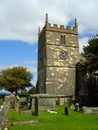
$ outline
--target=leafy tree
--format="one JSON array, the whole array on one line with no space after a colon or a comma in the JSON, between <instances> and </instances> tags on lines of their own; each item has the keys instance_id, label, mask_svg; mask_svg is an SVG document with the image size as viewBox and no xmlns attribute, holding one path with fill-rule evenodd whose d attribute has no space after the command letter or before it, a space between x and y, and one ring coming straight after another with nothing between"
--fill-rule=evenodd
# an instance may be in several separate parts
<instances>
[{"instance_id":1,"label":"leafy tree","mask_svg":"<svg viewBox=\"0 0 98 130\"><path fill-rule=\"evenodd\" d=\"M85 45L83 49L84 51L85 52L81 55L86 59L83 61L82 62L86 69L90 74L94 71L98 70L98 34L95 35L95 36L88 41L88 45L86 47Z\"/></svg>"},{"instance_id":2,"label":"leafy tree","mask_svg":"<svg viewBox=\"0 0 98 130\"><path fill-rule=\"evenodd\" d=\"M32 74L28 71L27 72L27 68L21 67L12 67L14 68L9 68L5 70L2 70L1 74L0 72L0 86L1 88L5 88L7 90L12 92L15 91L17 92L18 90L25 89L27 87L28 87L32 86L31 82L30 82L32 78Z\"/></svg>"},{"instance_id":3,"label":"leafy tree","mask_svg":"<svg viewBox=\"0 0 98 130\"><path fill-rule=\"evenodd\" d=\"M36 93L36 89L33 85L28 92L28 94L35 94Z\"/></svg>"}]
</instances>

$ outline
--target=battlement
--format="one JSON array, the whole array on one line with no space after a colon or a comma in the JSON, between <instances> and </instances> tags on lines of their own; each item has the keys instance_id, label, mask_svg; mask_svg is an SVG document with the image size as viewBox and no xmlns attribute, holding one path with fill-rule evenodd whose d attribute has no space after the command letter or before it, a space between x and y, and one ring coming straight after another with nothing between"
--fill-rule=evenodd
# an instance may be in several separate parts
<instances>
[{"instance_id":1,"label":"battlement","mask_svg":"<svg viewBox=\"0 0 98 130\"><path fill-rule=\"evenodd\" d=\"M77 28L75 27L71 28L70 26L66 26L66 27L65 29L64 25L62 25L58 26L57 24L53 24L53 26L49 23L48 22L45 26L45 29L55 29L53 30L57 29L62 30L67 30L74 31L72 30L77 31L75 29Z\"/></svg>"},{"instance_id":2,"label":"battlement","mask_svg":"<svg viewBox=\"0 0 98 130\"><path fill-rule=\"evenodd\" d=\"M43 33L45 31L51 31L64 33L75 34L77 35L78 33L78 28L76 19L75 18L75 23L74 27L66 26L65 28L64 25L57 26L59 25L56 24L50 25L52 24L48 22L48 14L46 14L46 18L45 25L41 31L39 31L39 35Z\"/></svg>"}]
</instances>

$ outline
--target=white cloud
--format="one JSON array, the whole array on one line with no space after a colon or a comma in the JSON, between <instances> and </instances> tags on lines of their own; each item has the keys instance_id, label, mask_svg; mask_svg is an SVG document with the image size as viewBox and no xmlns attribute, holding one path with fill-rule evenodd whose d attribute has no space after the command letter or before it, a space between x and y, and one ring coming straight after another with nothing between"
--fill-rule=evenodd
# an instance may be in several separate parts
<instances>
[{"instance_id":1,"label":"white cloud","mask_svg":"<svg viewBox=\"0 0 98 130\"><path fill-rule=\"evenodd\" d=\"M38 26L44 27L45 15L47 12L49 15L49 22L54 23L67 25L69 21L75 18L76 17L78 21L79 29L79 34L80 34L94 33L98 32L98 14L97 16L98 8L98 4L97 0L59 0L38 0L34 1L30 0L0 0L0 39L7 40L13 40L11 39L17 40L15 39L28 42L31 44L32 44L37 41L37 36Z\"/></svg>"},{"instance_id":2,"label":"white cloud","mask_svg":"<svg viewBox=\"0 0 98 130\"><path fill-rule=\"evenodd\" d=\"M0 64L0 71L10 68L11 68L19 65L10 65Z\"/></svg>"},{"instance_id":3,"label":"white cloud","mask_svg":"<svg viewBox=\"0 0 98 130\"><path fill-rule=\"evenodd\" d=\"M30 66L26 66L28 70L32 73L37 73L37 67Z\"/></svg>"},{"instance_id":4,"label":"white cloud","mask_svg":"<svg viewBox=\"0 0 98 130\"><path fill-rule=\"evenodd\" d=\"M26 65L28 66L24 65L20 65L24 67L25 67L32 73L37 73L37 67L36 66ZM0 71L10 68L17 66L21 66L19 65L10 65L0 64Z\"/></svg>"},{"instance_id":5,"label":"white cloud","mask_svg":"<svg viewBox=\"0 0 98 130\"><path fill-rule=\"evenodd\" d=\"M37 61L24 61L24 64L36 65L37 63Z\"/></svg>"},{"instance_id":6,"label":"white cloud","mask_svg":"<svg viewBox=\"0 0 98 130\"><path fill-rule=\"evenodd\" d=\"M80 45L79 51L82 52L83 52L83 46L85 46L89 43L88 42L89 37L83 37L85 38L80 38L79 41L79 47Z\"/></svg>"}]
</instances>

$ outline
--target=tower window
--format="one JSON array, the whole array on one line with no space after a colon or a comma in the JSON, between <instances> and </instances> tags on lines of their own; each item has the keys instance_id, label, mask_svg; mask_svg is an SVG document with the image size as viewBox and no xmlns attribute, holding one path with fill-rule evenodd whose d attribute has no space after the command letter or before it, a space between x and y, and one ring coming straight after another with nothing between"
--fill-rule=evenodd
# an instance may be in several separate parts
<instances>
[{"instance_id":1,"label":"tower window","mask_svg":"<svg viewBox=\"0 0 98 130\"><path fill-rule=\"evenodd\" d=\"M66 44L65 40L65 36L61 36L61 44Z\"/></svg>"}]
</instances>

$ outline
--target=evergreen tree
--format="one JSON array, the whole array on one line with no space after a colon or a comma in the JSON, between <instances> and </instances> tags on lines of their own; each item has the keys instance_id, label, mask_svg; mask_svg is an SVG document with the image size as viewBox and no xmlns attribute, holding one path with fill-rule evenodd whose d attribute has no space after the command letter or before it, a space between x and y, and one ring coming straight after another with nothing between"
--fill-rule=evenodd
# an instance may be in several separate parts
<instances>
[{"instance_id":1,"label":"evergreen tree","mask_svg":"<svg viewBox=\"0 0 98 130\"><path fill-rule=\"evenodd\" d=\"M95 36L88 41L88 45L86 47L85 45L83 49L84 51L85 52L81 55L85 58L84 62L82 62L86 69L90 74L94 71L98 70L98 34L95 35Z\"/></svg>"}]
</instances>

